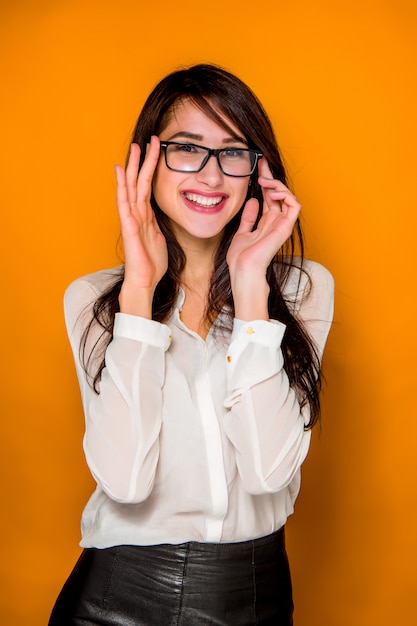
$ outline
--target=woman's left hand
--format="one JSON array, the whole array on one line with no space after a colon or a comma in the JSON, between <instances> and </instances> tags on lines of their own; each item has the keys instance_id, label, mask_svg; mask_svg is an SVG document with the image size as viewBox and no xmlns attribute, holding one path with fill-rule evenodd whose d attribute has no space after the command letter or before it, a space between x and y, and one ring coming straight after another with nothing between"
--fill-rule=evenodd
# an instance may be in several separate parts
<instances>
[{"instance_id":1,"label":"woman's left hand","mask_svg":"<svg viewBox=\"0 0 417 626\"><path fill-rule=\"evenodd\" d=\"M240 225L230 245L227 256L235 307L236 315L242 319L255 319L247 310L249 304L257 299L263 307L249 306L249 309L262 309L262 318L267 319L267 295L269 291L266 281L266 269L277 252L291 235L300 212L301 206L295 197L284 184L273 178L266 159L262 158L259 163L259 183L262 187L264 200L262 215L256 228L253 230L258 214L259 207L257 199L251 199L246 203L242 215ZM245 310L244 318L237 314L239 307Z\"/></svg>"}]
</instances>

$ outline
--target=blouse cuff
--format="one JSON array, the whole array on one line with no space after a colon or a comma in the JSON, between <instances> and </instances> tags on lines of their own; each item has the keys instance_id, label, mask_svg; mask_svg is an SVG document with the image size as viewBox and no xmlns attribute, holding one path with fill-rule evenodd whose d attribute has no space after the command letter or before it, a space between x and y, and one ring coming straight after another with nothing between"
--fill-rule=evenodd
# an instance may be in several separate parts
<instances>
[{"instance_id":1,"label":"blouse cuff","mask_svg":"<svg viewBox=\"0 0 417 626\"><path fill-rule=\"evenodd\" d=\"M244 391L276 374L283 367L283 360L281 345L286 326L280 322L259 320L247 322L235 319L231 341L227 354L227 369L228 395L224 406L230 407L236 402Z\"/></svg>"},{"instance_id":2,"label":"blouse cuff","mask_svg":"<svg viewBox=\"0 0 417 626\"><path fill-rule=\"evenodd\" d=\"M122 313L116 313L113 332L114 337L121 337L131 339L167 350L172 342L171 330L167 325L141 317Z\"/></svg>"},{"instance_id":3,"label":"blouse cuff","mask_svg":"<svg viewBox=\"0 0 417 626\"><path fill-rule=\"evenodd\" d=\"M278 348L280 347L284 334L286 326L277 320L271 320L267 321L263 320L256 320L248 322L235 318L231 339L231 344L235 341L245 344L251 342L259 343Z\"/></svg>"}]
</instances>

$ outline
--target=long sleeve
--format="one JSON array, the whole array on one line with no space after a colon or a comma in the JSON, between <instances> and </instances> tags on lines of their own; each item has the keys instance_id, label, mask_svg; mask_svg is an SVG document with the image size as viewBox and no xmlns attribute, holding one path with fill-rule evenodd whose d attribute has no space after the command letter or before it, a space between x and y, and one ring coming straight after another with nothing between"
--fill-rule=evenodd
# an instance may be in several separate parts
<instances>
[{"instance_id":1,"label":"long sleeve","mask_svg":"<svg viewBox=\"0 0 417 626\"><path fill-rule=\"evenodd\" d=\"M170 343L170 331L167 326L153 321L123 314L116 314L113 339L105 352L105 367L100 384L100 393L96 394L87 383L86 376L80 362L79 350L81 334L83 329L82 321L88 313L88 309L79 317L82 304L95 299L98 295L87 281L77 281L68 288L65 297L65 314L80 384L86 422L84 447L87 463L98 485L114 500L121 502L139 502L145 500L152 490L159 453L159 436L162 420L162 391L165 373L165 355ZM89 342L91 346L95 339L94 335Z\"/></svg>"},{"instance_id":2,"label":"long sleeve","mask_svg":"<svg viewBox=\"0 0 417 626\"><path fill-rule=\"evenodd\" d=\"M307 454L310 440L310 431L304 430L309 418L308 407L301 408L284 368L281 344L286 327L278 322L255 321L246 323L236 319L227 357L227 370L228 392L225 405L228 409L224 422L224 429L235 450L237 466L245 489L252 494L272 493L280 491L291 483ZM327 270L318 264L309 264L311 288L307 296L301 299L296 313L310 334L320 356L323 351L333 314L333 279Z\"/></svg>"}]
</instances>

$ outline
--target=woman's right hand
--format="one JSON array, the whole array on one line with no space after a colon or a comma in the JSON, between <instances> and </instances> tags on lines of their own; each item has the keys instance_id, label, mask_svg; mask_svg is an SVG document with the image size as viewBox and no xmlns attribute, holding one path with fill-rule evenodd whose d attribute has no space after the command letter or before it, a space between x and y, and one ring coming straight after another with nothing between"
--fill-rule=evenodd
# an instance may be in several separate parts
<instances>
[{"instance_id":1,"label":"woman's right hand","mask_svg":"<svg viewBox=\"0 0 417 626\"><path fill-rule=\"evenodd\" d=\"M153 136L147 150L145 159L139 172L140 148L138 144L132 144L126 171L120 164L115 166L117 185L117 201L125 259L125 274L119 298L121 312L144 317L151 319L153 294L158 283L166 272L168 265L168 252L165 238L160 230L151 205L152 179L160 156L159 138Z\"/></svg>"}]
</instances>

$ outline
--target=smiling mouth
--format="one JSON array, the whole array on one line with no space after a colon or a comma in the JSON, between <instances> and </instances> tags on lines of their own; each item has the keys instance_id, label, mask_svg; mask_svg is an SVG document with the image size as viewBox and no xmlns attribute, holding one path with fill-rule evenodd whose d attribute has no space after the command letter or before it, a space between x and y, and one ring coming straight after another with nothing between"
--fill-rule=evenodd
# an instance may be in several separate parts
<instances>
[{"instance_id":1,"label":"smiling mouth","mask_svg":"<svg viewBox=\"0 0 417 626\"><path fill-rule=\"evenodd\" d=\"M215 207L221 203L226 197L223 195L208 197L193 193L184 192L184 197L189 201L201 207L206 208L210 208Z\"/></svg>"}]
</instances>

